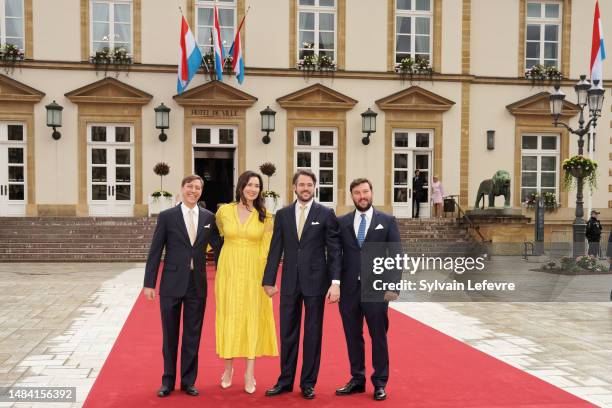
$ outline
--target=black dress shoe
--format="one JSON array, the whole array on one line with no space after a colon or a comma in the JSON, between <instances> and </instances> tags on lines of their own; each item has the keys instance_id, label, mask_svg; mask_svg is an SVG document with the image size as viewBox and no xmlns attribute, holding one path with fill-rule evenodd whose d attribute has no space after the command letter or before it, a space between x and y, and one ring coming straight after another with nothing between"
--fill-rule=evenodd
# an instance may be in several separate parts
<instances>
[{"instance_id":1,"label":"black dress shoe","mask_svg":"<svg viewBox=\"0 0 612 408\"><path fill-rule=\"evenodd\" d=\"M157 396L161 398L166 397L172 392L171 388L168 387L164 385L163 384L159 390L158 389Z\"/></svg>"},{"instance_id":2,"label":"black dress shoe","mask_svg":"<svg viewBox=\"0 0 612 408\"><path fill-rule=\"evenodd\" d=\"M305 399L314 399L315 395L314 388L312 387L306 387L302 389L302 397Z\"/></svg>"},{"instance_id":3,"label":"black dress shoe","mask_svg":"<svg viewBox=\"0 0 612 408\"><path fill-rule=\"evenodd\" d=\"M346 385L341 388L337 389L335 393L340 396L353 394L356 393L361 393L365 392L365 385L363 384L358 384L354 382L351 379Z\"/></svg>"},{"instance_id":4,"label":"black dress shoe","mask_svg":"<svg viewBox=\"0 0 612 408\"><path fill-rule=\"evenodd\" d=\"M290 386L285 386L277 384L276 385L269 389L265 391L265 395L268 396L274 396L287 392L292 392L292 387Z\"/></svg>"},{"instance_id":5,"label":"black dress shoe","mask_svg":"<svg viewBox=\"0 0 612 408\"><path fill-rule=\"evenodd\" d=\"M182 391L191 396L198 396L199 394L198 390L193 386L195 385L182 385L181 388Z\"/></svg>"},{"instance_id":6,"label":"black dress shoe","mask_svg":"<svg viewBox=\"0 0 612 408\"><path fill-rule=\"evenodd\" d=\"M374 396L374 400L379 401L385 400L387 397L384 387L376 387L375 389Z\"/></svg>"}]
</instances>

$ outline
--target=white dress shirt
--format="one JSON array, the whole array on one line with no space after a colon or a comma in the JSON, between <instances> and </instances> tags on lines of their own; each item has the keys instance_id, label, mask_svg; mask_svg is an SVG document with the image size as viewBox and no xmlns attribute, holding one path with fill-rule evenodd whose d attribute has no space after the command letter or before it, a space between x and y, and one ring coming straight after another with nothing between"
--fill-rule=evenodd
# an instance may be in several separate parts
<instances>
[{"instance_id":1,"label":"white dress shirt","mask_svg":"<svg viewBox=\"0 0 612 408\"><path fill-rule=\"evenodd\" d=\"M300 211L300 206L302 205L306 205L306 207L304 211L304 220L306 220L308 216L310 210L314 201L314 198L305 204L302 204L298 201L296 201L295 209L296 229L298 225L299 227ZM304 226L306 225L305 223Z\"/></svg>"},{"instance_id":2,"label":"white dress shirt","mask_svg":"<svg viewBox=\"0 0 612 408\"><path fill-rule=\"evenodd\" d=\"M373 208L371 205L370 207L367 211L363 212L362 212L358 210L355 211L354 220L354 229L356 238L358 236L359 226L361 222L361 214L365 214L366 216L366 223L364 239L366 235L367 236L367 232L370 226L372 220L373 214Z\"/></svg>"},{"instance_id":3,"label":"white dress shirt","mask_svg":"<svg viewBox=\"0 0 612 408\"><path fill-rule=\"evenodd\" d=\"M188 207L183 203L181 203L181 208L185 224L187 231L189 230L189 221L190 211L194 212L193 213L193 220L195 228L196 234L197 234L198 229L199 209L197 205L192 209Z\"/></svg>"},{"instance_id":4,"label":"white dress shirt","mask_svg":"<svg viewBox=\"0 0 612 408\"><path fill-rule=\"evenodd\" d=\"M197 205L192 209L188 208L184 203L181 203L181 209L183 216L185 224L186 229L189 237L189 222L190 216L192 217L194 225L194 230L197 237L198 226L199 210ZM191 259L190 264L192 271L194 267L193 259ZM195 241L195 235L194 238Z\"/></svg>"}]
</instances>

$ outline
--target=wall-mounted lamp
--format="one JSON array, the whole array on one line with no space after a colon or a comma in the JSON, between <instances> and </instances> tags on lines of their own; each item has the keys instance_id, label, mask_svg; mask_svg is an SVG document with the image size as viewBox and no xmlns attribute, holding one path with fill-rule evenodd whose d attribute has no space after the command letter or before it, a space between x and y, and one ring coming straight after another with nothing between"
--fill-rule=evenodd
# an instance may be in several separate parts
<instances>
[{"instance_id":1,"label":"wall-mounted lamp","mask_svg":"<svg viewBox=\"0 0 612 408\"><path fill-rule=\"evenodd\" d=\"M268 133L275 131L275 114L277 113L268 106L264 110L260 111L261 119L261 131L266 133L266 135L262 137L262 142L265 144L269 144L271 140Z\"/></svg>"},{"instance_id":2,"label":"wall-mounted lamp","mask_svg":"<svg viewBox=\"0 0 612 408\"><path fill-rule=\"evenodd\" d=\"M362 139L362 143L367 146L370 142L370 137L371 133L376 133L376 121L377 113L368 108L366 111L361 114L362 118L362 133L367 133Z\"/></svg>"},{"instance_id":3,"label":"wall-mounted lamp","mask_svg":"<svg viewBox=\"0 0 612 408\"><path fill-rule=\"evenodd\" d=\"M53 128L52 136L54 140L59 140L61 137L61 133L55 129L62 126L62 114L63 108L61 105L57 104L55 100L53 102L45 106L47 111L47 126Z\"/></svg>"},{"instance_id":4,"label":"wall-mounted lamp","mask_svg":"<svg viewBox=\"0 0 612 408\"><path fill-rule=\"evenodd\" d=\"M161 130L161 133L159 135L159 140L164 143L167 139L167 135L164 132L165 129L169 129L169 114L171 109L166 106L162 103L157 107L155 109L154 107L155 115L156 128Z\"/></svg>"},{"instance_id":5,"label":"wall-mounted lamp","mask_svg":"<svg viewBox=\"0 0 612 408\"><path fill-rule=\"evenodd\" d=\"M495 130L487 130L487 150L494 150L495 134Z\"/></svg>"}]
</instances>

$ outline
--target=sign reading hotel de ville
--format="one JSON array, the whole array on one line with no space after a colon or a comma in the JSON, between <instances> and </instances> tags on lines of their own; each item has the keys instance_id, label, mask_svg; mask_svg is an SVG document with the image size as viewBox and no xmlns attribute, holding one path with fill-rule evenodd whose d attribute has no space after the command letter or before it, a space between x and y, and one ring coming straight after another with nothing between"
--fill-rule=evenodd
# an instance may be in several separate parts
<instances>
[{"instance_id":1,"label":"sign reading hotel de ville","mask_svg":"<svg viewBox=\"0 0 612 408\"><path fill-rule=\"evenodd\" d=\"M203 117L222 118L233 118L239 116L238 110L234 109L222 109L200 108L191 108L191 116Z\"/></svg>"}]
</instances>

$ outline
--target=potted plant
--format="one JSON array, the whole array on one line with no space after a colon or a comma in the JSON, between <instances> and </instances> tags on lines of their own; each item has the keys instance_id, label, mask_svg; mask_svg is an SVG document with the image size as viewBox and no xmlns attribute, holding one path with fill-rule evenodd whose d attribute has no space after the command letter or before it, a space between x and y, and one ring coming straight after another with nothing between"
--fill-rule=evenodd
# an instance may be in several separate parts
<instances>
[{"instance_id":1,"label":"potted plant","mask_svg":"<svg viewBox=\"0 0 612 408\"><path fill-rule=\"evenodd\" d=\"M318 60L316 55L312 54L307 54L309 55L304 55L303 59L300 59L297 66L299 70L309 71L313 71L317 69L317 62Z\"/></svg>"},{"instance_id":2,"label":"potted plant","mask_svg":"<svg viewBox=\"0 0 612 408\"><path fill-rule=\"evenodd\" d=\"M576 184L575 179L581 177L585 179L591 191L597 188L596 170L598 166L596 162L581 155L577 155L563 161L562 166L564 171L563 182L564 187L569 191L574 188Z\"/></svg>"},{"instance_id":3,"label":"potted plant","mask_svg":"<svg viewBox=\"0 0 612 408\"><path fill-rule=\"evenodd\" d=\"M563 78L562 74L559 69L553 66L546 67L540 64L536 64L525 71L525 78L531 79L533 85L537 82L542 82L547 79L551 82L559 82Z\"/></svg>"},{"instance_id":4,"label":"potted plant","mask_svg":"<svg viewBox=\"0 0 612 408\"><path fill-rule=\"evenodd\" d=\"M318 58L318 69L321 71L335 71L336 69L336 65L332 59L329 56L325 55L320 55Z\"/></svg>"},{"instance_id":5,"label":"potted plant","mask_svg":"<svg viewBox=\"0 0 612 408\"><path fill-rule=\"evenodd\" d=\"M433 76L433 70L430 63L428 59L418 56L414 59L409 56L402 59L395 67L395 72L399 73L402 78L408 76L412 79L414 75L421 75L429 77Z\"/></svg>"},{"instance_id":6,"label":"potted plant","mask_svg":"<svg viewBox=\"0 0 612 408\"><path fill-rule=\"evenodd\" d=\"M15 65L20 62L24 60L24 53L19 48L19 47L13 44L7 43L4 47L0 47L0 60L5 66L5 71L7 74L13 70Z\"/></svg>"},{"instance_id":7,"label":"potted plant","mask_svg":"<svg viewBox=\"0 0 612 408\"><path fill-rule=\"evenodd\" d=\"M543 195L544 201L544 205L545 211L549 212L554 211L560 208L561 204L557 202L556 195L550 192L545 192ZM531 209L535 209L537 205L537 201L540 196L538 193L531 193L525 202L526 206Z\"/></svg>"},{"instance_id":8,"label":"potted plant","mask_svg":"<svg viewBox=\"0 0 612 408\"><path fill-rule=\"evenodd\" d=\"M259 166L260 170L267 178L267 189L262 191L262 195L265 201L265 205L268 211L273 214L280 208L282 204L280 199L280 195L276 192L270 189L270 177L274 175L276 171L276 168L274 164L270 162L266 162Z\"/></svg>"},{"instance_id":9,"label":"potted plant","mask_svg":"<svg viewBox=\"0 0 612 408\"><path fill-rule=\"evenodd\" d=\"M156 190L151 194L149 202L149 215L153 214L157 214L162 211L166 209L170 208L174 205L172 193L168 192L163 189L163 177L169 174L170 169L167 163L160 162L155 165L153 169L154 173L160 177L160 188Z\"/></svg>"},{"instance_id":10,"label":"potted plant","mask_svg":"<svg viewBox=\"0 0 612 408\"><path fill-rule=\"evenodd\" d=\"M113 49L112 56L112 62L116 64L125 65L131 64L132 62L132 58L129 54L126 48L122 47L117 47Z\"/></svg>"}]
</instances>

